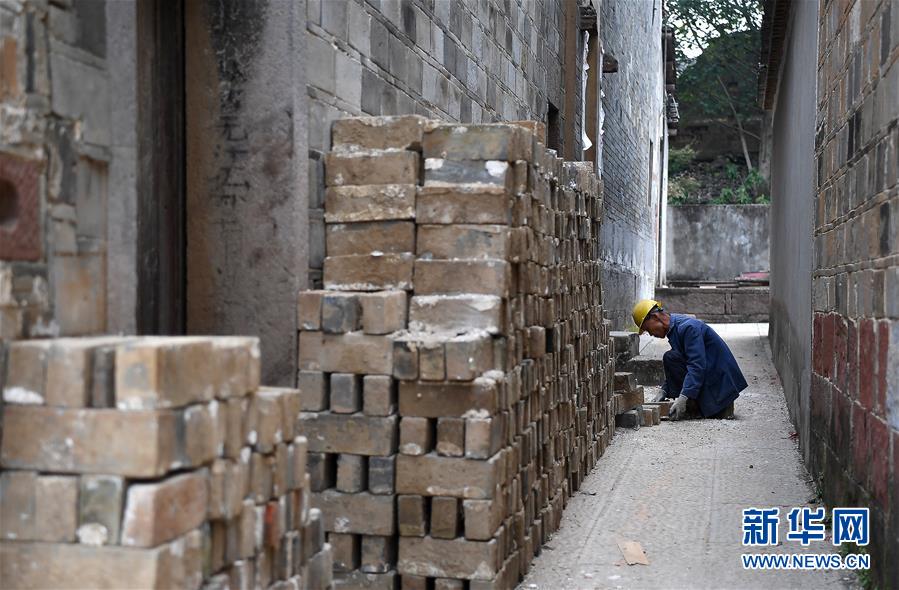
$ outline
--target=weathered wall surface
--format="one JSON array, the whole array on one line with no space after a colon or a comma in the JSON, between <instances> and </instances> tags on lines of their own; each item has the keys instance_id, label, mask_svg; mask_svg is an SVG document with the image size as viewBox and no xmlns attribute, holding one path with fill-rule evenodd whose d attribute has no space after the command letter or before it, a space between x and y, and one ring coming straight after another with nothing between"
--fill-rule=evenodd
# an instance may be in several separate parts
<instances>
[{"instance_id":1,"label":"weathered wall surface","mask_svg":"<svg viewBox=\"0 0 899 590\"><path fill-rule=\"evenodd\" d=\"M296 293L306 286L307 158L304 59L304 3L291 0L272 0L257 3L187 2L186 24L187 136L187 329L189 333L260 335L263 352L263 382L275 384L293 384L296 375L296 321L294 315ZM307 62L314 67L318 57L310 54Z\"/></svg>"},{"instance_id":2,"label":"weathered wall surface","mask_svg":"<svg viewBox=\"0 0 899 590\"><path fill-rule=\"evenodd\" d=\"M871 508L871 560L882 588L899 585L899 464L899 236L899 28L899 7L893 2L840 2L830 0L822 3L819 14L818 97L816 148L817 179L813 284L813 322L810 427L810 465L813 473L823 477L825 500L831 506L863 505Z\"/></svg>"},{"instance_id":3,"label":"weathered wall surface","mask_svg":"<svg viewBox=\"0 0 899 590\"><path fill-rule=\"evenodd\" d=\"M575 3L560 0L514 1L383 0L379 3L365 0L309 0L307 6L310 179L309 246L310 286L320 286L325 244L323 210L322 154L330 149L330 127L332 120L349 115L379 115L418 114L441 120L475 123L527 119L545 121L549 103L560 111L560 127L565 128L565 89L564 28L565 8L577 10Z\"/></svg>"},{"instance_id":4,"label":"weathered wall surface","mask_svg":"<svg viewBox=\"0 0 899 590\"><path fill-rule=\"evenodd\" d=\"M656 278L658 215L660 196L660 164L667 158L660 155L660 143L664 141L663 107L664 101L661 43L661 0L609 0L602 3L600 18L603 50L618 59L618 73L604 75L602 79L604 122L602 178L605 186L604 220L600 255L603 267L604 303L615 328L620 329L631 324L630 311L636 299L652 296Z\"/></svg>"},{"instance_id":5,"label":"weathered wall surface","mask_svg":"<svg viewBox=\"0 0 899 590\"><path fill-rule=\"evenodd\" d=\"M731 280L744 272L761 271L769 269L769 207L765 205L682 205L667 207L667 247L666 270L668 280Z\"/></svg>"},{"instance_id":6,"label":"weathered wall surface","mask_svg":"<svg viewBox=\"0 0 899 590\"><path fill-rule=\"evenodd\" d=\"M817 5L811 2L796 3L774 112L770 184L772 199L770 215L770 281L771 303L769 336L775 364L780 375L791 417L800 435L800 444L807 461L810 453L809 402L811 367L811 276L813 261L813 227L815 200L814 138L815 132L815 65L817 41Z\"/></svg>"},{"instance_id":7,"label":"weathered wall surface","mask_svg":"<svg viewBox=\"0 0 899 590\"><path fill-rule=\"evenodd\" d=\"M78 335L104 331L107 325L106 244L110 128L106 55L105 2L74 2L64 7L53 4L12 1L0 3L0 260L0 339L57 335Z\"/></svg>"}]
</instances>

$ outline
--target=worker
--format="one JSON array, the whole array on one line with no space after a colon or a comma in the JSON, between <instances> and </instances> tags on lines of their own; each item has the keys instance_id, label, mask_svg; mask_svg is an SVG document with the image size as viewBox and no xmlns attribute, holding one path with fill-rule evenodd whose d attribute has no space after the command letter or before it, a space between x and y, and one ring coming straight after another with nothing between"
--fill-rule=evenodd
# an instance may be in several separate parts
<instances>
[{"instance_id":1,"label":"worker","mask_svg":"<svg viewBox=\"0 0 899 590\"><path fill-rule=\"evenodd\" d=\"M719 335L709 326L701 321L685 315L665 312L660 301L643 299L635 305L632 312L633 320L641 333L646 332L657 338L667 337L672 348L663 355L665 382L662 388L664 396L675 400L669 410L669 418L675 421L690 415L717 418L733 419L733 402L748 385L731 351Z\"/></svg>"}]
</instances>

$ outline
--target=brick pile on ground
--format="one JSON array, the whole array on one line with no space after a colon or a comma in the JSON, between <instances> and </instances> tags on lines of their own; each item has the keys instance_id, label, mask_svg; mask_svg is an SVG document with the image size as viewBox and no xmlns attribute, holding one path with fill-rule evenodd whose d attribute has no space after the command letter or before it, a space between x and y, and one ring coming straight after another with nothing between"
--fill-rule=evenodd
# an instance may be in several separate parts
<instances>
[{"instance_id":1,"label":"brick pile on ground","mask_svg":"<svg viewBox=\"0 0 899 590\"><path fill-rule=\"evenodd\" d=\"M637 385L635 372L615 372L614 377L614 393L611 400L611 410L615 418L615 424L620 427L635 428L658 425L662 419L667 420L668 412L673 402L672 400L646 401L643 385Z\"/></svg>"},{"instance_id":2,"label":"brick pile on ground","mask_svg":"<svg viewBox=\"0 0 899 590\"><path fill-rule=\"evenodd\" d=\"M0 446L0 580L9 588L275 588L280 590L330 587L332 566L330 548L325 544L320 511L310 509L305 438L298 433L299 391L259 387L259 350L256 338L217 337L143 338L96 337L9 342L3 391L2 442Z\"/></svg>"},{"instance_id":3,"label":"brick pile on ground","mask_svg":"<svg viewBox=\"0 0 899 590\"><path fill-rule=\"evenodd\" d=\"M403 590L514 588L547 537L556 530L567 499L604 450L615 428L610 396L614 369L608 322L603 319L597 240L602 192L589 164L564 163L538 141L536 125L444 125L415 116L339 120L333 125L333 152L326 157L326 254L322 289L299 295L301 422L308 435L313 505L322 509L329 542L334 548L335 586L394 589L398 579Z\"/></svg>"}]
</instances>

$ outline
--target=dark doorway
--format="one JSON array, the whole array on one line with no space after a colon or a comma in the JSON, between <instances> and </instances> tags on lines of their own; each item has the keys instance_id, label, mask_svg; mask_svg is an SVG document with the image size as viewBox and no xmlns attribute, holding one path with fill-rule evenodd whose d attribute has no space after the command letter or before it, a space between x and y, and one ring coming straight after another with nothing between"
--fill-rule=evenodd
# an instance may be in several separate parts
<instances>
[{"instance_id":1,"label":"dark doorway","mask_svg":"<svg viewBox=\"0 0 899 590\"><path fill-rule=\"evenodd\" d=\"M138 105L137 169L138 201L137 206L138 254L137 329L139 334L183 334L185 330L185 226L184 33L184 0L146 0L137 4L138 42Z\"/></svg>"},{"instance_id":2,"label":"dark doorway","mask_svg":"<svg viewBox=\"0 0 899 590\"><path fill-rule=\"evenodd\" d=\"M555 150L561 158L561 123L559 110L552 103L548 103L547 120L547 148Z\"/></svg>"}]
</instances>

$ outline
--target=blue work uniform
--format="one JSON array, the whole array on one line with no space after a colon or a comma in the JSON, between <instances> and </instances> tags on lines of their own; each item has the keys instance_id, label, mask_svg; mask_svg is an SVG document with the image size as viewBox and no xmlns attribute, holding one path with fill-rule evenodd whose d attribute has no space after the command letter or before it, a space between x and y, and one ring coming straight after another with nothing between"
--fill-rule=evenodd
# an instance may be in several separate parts
<instances>
[{"instance_id":1,"label":"blue work uniform","mask_svg":"<svg viewBox=\"0 0 899 590\"><path fill-rule=\"evenodd\" d=\"M729 406L748 385L733 355L727 345L713 329L703 322L681 314L670 314L671 318L667 335L671 348L663 357L667 383L662 387L671 398L681 394L697 402L703 417L714 416Z\"/></svg>"}]
</instances>

